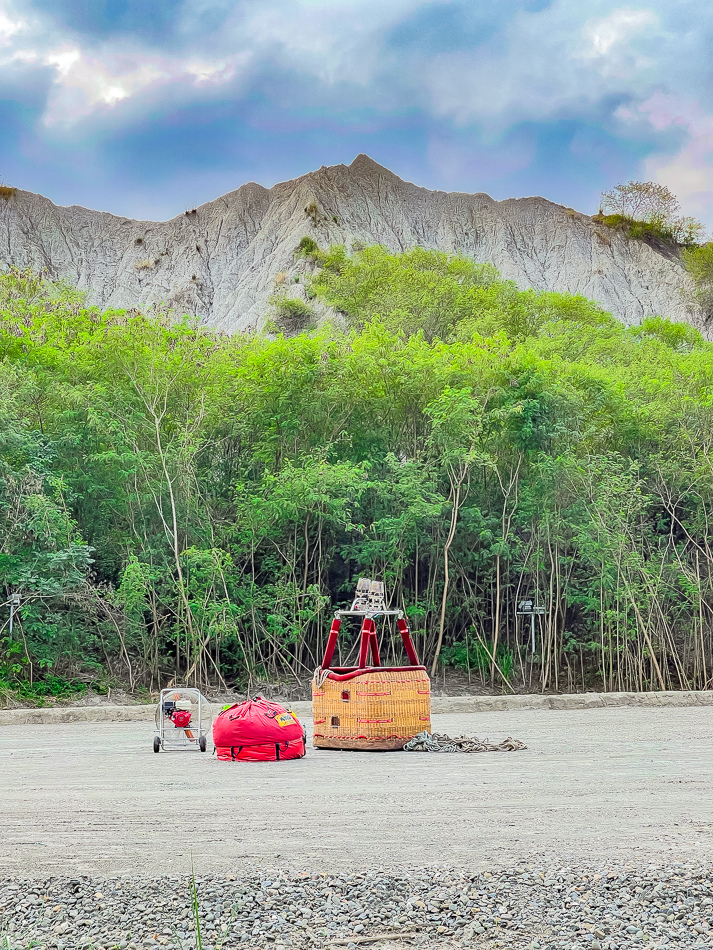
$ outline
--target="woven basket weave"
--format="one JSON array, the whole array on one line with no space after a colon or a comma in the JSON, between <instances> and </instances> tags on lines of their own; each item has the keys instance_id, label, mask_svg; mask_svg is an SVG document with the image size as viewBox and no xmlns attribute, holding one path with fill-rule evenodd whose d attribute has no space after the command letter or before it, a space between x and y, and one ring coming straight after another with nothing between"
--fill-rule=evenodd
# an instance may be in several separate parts
<instances>
[{"instance_id":1,"label":"woven basket weave","mask_svg":"<svg viewBox=\"0 0 713 950\"><path fill-rule=\"evenodd\" d=\"M386 750L401 749L406 742L424 729L430 731L430 683L425 668L386 670L375 668L367 668L348 679L333 680L328 674L320 687L313 681L314 745L323 748Z\"/></svg>"}]
</instances>

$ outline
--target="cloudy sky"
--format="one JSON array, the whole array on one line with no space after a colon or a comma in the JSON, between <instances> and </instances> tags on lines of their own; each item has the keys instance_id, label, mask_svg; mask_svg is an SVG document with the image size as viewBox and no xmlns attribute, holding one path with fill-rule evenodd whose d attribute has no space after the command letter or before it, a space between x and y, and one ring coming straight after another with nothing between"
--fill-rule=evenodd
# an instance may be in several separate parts
<instances>
[{"instance_id":1,"label":"cloudy sky","mask_svg":"<svg viewBox=\"0 0 713 950\"><path fill-rule=\"evenodd\" d=\"M268 186L326 164L347 163L363 151L405 178L432 188L489 193L497 198L538 194L589 212L596 211L601 190L629 179L656 179L680 196L685 211L713 224L713 4L708 0L651 0L627 5L601 0L0 0L0 179L63 204L78 204L142 218L166 218L253 180Z\"/></svg>"}]
</instances>

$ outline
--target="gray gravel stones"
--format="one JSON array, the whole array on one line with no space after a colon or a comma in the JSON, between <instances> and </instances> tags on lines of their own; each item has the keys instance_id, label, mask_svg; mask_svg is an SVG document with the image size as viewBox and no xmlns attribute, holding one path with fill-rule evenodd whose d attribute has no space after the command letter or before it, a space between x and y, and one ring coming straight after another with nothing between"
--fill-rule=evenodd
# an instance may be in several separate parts
<instances>
[{"instance_id":1,"label":"gray gravel stones","mask_svg":"<svg viewBox=\"0 0 713 950\"><path fill-rule=\"evenodd\" d=\"M519 867L474 873L452 868L389 869L376 867L366 872L343 875L266 871L226 878L198 877L196 885L203 950L231 950L268 947L272 950L294 950L331 945L348 948L398 946L493 947L529 950L623 950L630 947L713 947L713 886L706 866L675 863L667 867ZM40 880L0 880L0 950L20 950L31 947L46 950L194 950L198 943L192 904L192 884L186 876L170 875L152 879L84 877Z\"/></svg>"}]
</instances>

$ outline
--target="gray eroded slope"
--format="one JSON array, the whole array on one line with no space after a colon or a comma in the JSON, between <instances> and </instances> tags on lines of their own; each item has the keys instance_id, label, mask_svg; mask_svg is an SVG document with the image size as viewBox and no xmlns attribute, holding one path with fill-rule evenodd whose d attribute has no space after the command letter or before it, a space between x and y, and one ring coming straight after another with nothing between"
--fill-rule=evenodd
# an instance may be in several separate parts
<instances>
[{"instance_id":1,"label":"gray eroded slope","mask_svg":"<svg viewBox=\"0 0 713 950\"><path fill-rule=\"evenodd\" d=\"M68 280L89 292L91 301L102 307L129 307L165 304L181 312L198 314L214 326L231 331L257 326L268 313L268 300L280 272L296 273L303 265L294 263L293 249L306 233L324 247L332 243L381 243L396 251L416 245L465 253L476 260L491 263L520 286L577 293L592 298L626 322L635 323L651 313L696 323L681 298L689 280L682 265L638 241L629 241L581 214L538 197L496 201L484 194L433 192L406 182L362 154L352 164L327 167L268 189L252 182L195 210L166 222L137 221L77 207L59 207L40 196L20 191L8 201L0 201L0 260L3 266L31 267ZM313 202L318 208L317 224L304 211Z\"/></svg>"}]
</instances>

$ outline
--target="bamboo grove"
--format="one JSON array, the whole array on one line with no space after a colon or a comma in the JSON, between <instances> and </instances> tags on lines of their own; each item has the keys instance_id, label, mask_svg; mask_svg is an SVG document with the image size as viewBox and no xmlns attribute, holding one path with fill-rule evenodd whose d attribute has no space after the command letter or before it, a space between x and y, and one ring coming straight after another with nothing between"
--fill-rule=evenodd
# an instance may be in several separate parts
<instances>
[{"instance_id":1,"label":"bamboo grove","mask_svg":"<svg viewBox=\"0 0 713 950\"><path fill-rule=\"evenodd\" d=\"M349 599L358 575L384 578L391 603L407 610L418 648L436 673L453 666L475 683L504 690L632 690L707 687L712 681L713 347L691 328L654 317L628 329L583 297L519 291L487 266L421 249L395 256L378 247L352 252L306 248L298 262L299 299L334 316L308 332L225 336L164 312L98 312L72 289L16 271L0 276L0 582L7 597L19 591L22 602L11 637L5 607L0 622L0 688L7 695L59 692L87 683L154 690L173 679L223 688L280 680L305 684L318 663L332 612ZM529 620L517 615L516 604L525 597L543 606L531 648ZM392 640L386 658L400 659Z\"/></svg>"}]
</instances>

